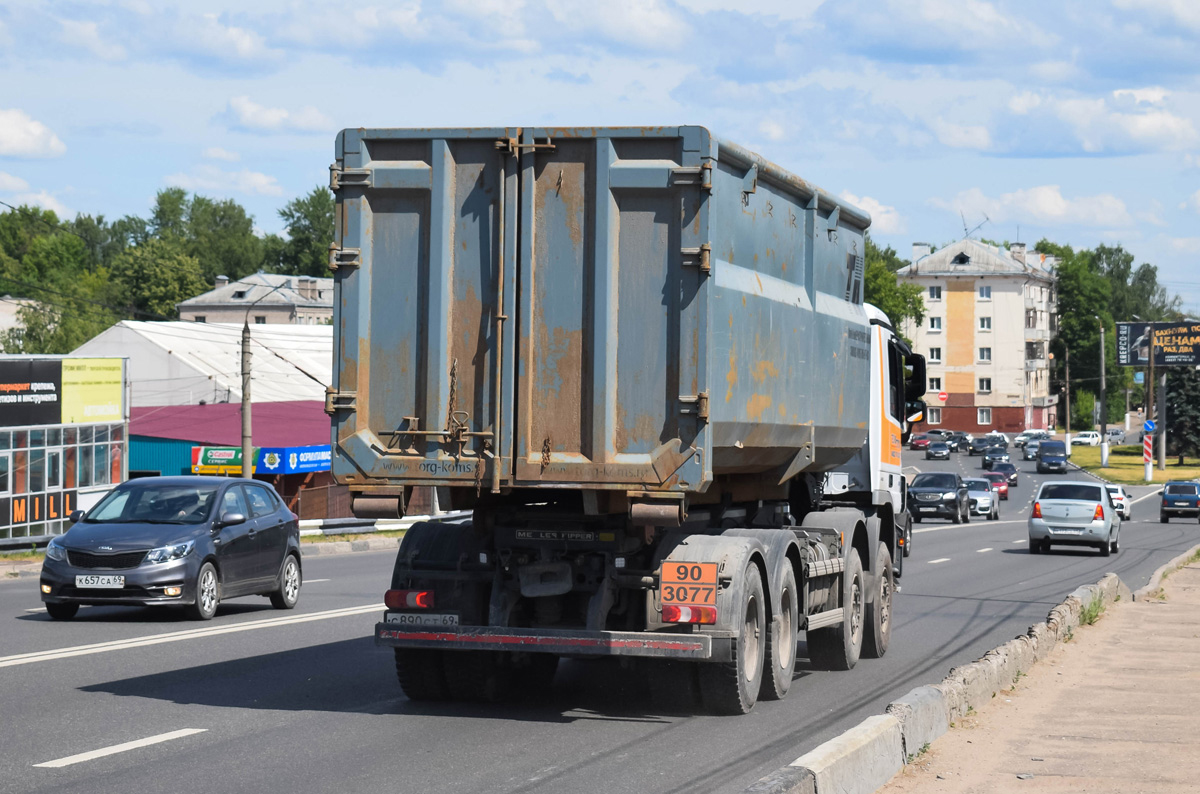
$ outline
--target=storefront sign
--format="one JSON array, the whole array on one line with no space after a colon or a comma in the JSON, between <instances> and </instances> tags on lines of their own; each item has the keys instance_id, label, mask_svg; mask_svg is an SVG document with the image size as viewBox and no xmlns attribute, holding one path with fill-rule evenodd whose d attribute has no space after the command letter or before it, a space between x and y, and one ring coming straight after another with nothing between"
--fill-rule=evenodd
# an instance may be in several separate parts
<instances>
[{"instance_id":1,"label":"storefront sign","mask_svg":"<svg viewBox=\"0 0 1200 794\"><path fill-rule=\"evenodd\" d=\"M331 470L331 448L326 445L297 447L255 448L253 474L294 474ZM221 447L193 446L192 451L192 472L198 474L240 474L242 469L242 456L240 447Z\"/></svg>"},{"instance_id":2,"label":"storefront sign","mask_svg":"<svg viewBox=\"0 0 1200 794\"><path fill-rule=\"evenodd\" d=\"M61 386L61 362L57 360L0 360L0 426L19 426L45 424L59 424L61 412L60 398Z\"/></svg>"},{"instance_id":3,"label":"storefront sign","mask_svg":"<svg viewBox=\"0 0 1200 794\"><path fill-rule=\"evenodd\" d=\"M79 358L62 360L62 424L82 424L100 422L117 422L123 420L123 360L114 358L98 359Z\"/></svg>"},{"instance_id":4,"label":"storefront sign","mask_svg":"<svg viewBox=\"0 0 1200 794\"><path fill-rule=\"evenodd\" d=\"M242 469L242 451L240 447L227 447L192 446L192 473L197 474L240 474Z\"/></svg>"}]
</instances>

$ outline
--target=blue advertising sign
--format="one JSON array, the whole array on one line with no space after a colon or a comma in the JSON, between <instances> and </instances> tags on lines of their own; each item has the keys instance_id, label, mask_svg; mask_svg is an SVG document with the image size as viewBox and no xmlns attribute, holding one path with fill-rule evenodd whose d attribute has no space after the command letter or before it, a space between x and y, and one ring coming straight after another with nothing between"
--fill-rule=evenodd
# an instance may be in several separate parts
<instances>
[{"instance_id":1,"label":"blue advertising sign","mask_svg":"<svg viewBox=\"0 0 1200 794\"><path fill-rule=\"evenodd\" d=\"M257 473L288 474L329 471L331 467L331 449L329 445L276 448L263 448L260 452L256 469Z\"/></svg>"}]
</instances>

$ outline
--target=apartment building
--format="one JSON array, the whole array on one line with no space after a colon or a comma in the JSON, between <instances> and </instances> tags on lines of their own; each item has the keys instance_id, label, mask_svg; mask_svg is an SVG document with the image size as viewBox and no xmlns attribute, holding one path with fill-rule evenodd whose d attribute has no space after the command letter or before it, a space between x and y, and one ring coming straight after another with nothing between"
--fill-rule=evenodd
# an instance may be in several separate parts
<instances>
[{"instance_id":1,"label":"apartment building","mask_svg":"<svg viewBox=\"0 0 1200 794\"><path fill-rule=\"evenodd\" d=\"M928 243L914 243L912 264L898 271L897 278L922 288L927 315L920 327L909 321L902 332L914 342L914 349L926 356L928 371L926 422L917 429L940 427L977 433L995 430L1007 433L1055 427L1058 397L1050 392L1049 342L1056 329L1055 257L1027 251L1024 243L1012 244L1007 250L967 238L934 252Z\"/></svg>"},{"instance_id":2,"label":"apartment building","mask_svg":"<svg viewBox=\"0 0 1200 794\"><path fill-rule=\"evenodd\" d=\"M314 325L331 323L333 310L333 279L275 274L259 272L232 282L226 276L218 276L213 290L176 304L182 321L215 323L286 324Z\"/></svg>"}]
</instances>

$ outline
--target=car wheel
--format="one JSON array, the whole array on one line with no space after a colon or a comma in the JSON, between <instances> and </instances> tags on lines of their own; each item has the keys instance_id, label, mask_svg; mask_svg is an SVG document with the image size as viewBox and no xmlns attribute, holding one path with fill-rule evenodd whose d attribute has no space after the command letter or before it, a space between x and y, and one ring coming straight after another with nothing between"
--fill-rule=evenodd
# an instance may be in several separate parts
<instances>
[{"instance_id":1,"label":"car wheel","mask_svg":"<svg viewBox=\"0 0 1200 794\"><path fill-rule=\"evenodd\" d=\"M1042 553L1042 547L1041 542L1033 538L1029 538L1029 554L1038 554Z\"/></svg>"},{"instance_id":2,"label":"car wheel","mask_svg":"<svg viewBox=\"0 0 1200 794\"><path fill-rule=\"evenodd\" d=\"M290 553L286 559L279 578L279 588L270 594L270 601L275 609L289 610L295 607L298 601L301 586L302 582L300 568L295 556Z\"/></svg>"},{"instance_id":3,"label":"car wheel","mask_svg":"<svg viewBox=\"0 0 1200 794\"><path fill-rule=\"evenodd\" d=\"M919 516L912 516L912 521L916 523L921 523L923 519Z\"/></svg>"},{"instance_id":4,"label":"car wheel","mask_svg":"<svg viewBox=\"0 0 1200 794\"><path fill-rule=\"evenodd\" d=\"M201 567L196 579L195 596L195 602L187 607L190 617L197 620L210 620L215 616L220 599L220 584L215 567L210 562L206 562Z\"/></svg>"},{"instance_id":5,"label":"car wheel","mask_svg":"<svg viewBox=\"0 0 1200 794\"><path fill-rule=\"evenodd\" d=\"M46 603L45 608L50 617L55 620L71 620L77 613L79 608L79 604L73 603Z\"/></svg>"},{"instance_id":6,"label":"car wheel","mask_svg":"<svg viewBox=\"0 0 1200 794\"><path fill-rule=\"evenodd\" d=\"M969 523L971 514L968 506L964 506L963 517L963 523Z\"/></svg>"},{"instance_id":7,"label":"car wheel","mask_svg":"<svg viewBox=\"0 0 1200 794\"><path fill-rule=\"evenodd\" d=\"M1169 517L1164 514L1160 514L1160 522L1164 524L1168 523L1169 521Z\"/></svg>"},{"instance_id":8,"label":"car wheel","mask_svg":"<svg viewBox=\"0 0 1200 794\"><path fill-rule=\"evenodd\" d=\"M1110 549L1112 554L1119 553L1120 549L1119 540L1119 530L1118 533L1114 536L1110 545Z\"/></svg>"},{"instance_id":9,"label":"car wheel","mask_svg":"<svg viewBox=\"0 0 1200 794\"><path fill-rule=\"evenodd\" d=\"M1100 544L1098 548L1102 557L1109 557L1111 554L1111 543L1112 539L1111 528L1110 530L1110 534L1108 539Z\"/></svg>"},{"instance_id":10,"label":"car wheel","mask_svg":"<svg viewBox=\"0 0 1200 794\"><path fill-rule=\"evenodd\" d=\"M958 508L952 518L952 522L955 524L959 524L963 523L962 510Z\"/></svg>"}]
</instances>

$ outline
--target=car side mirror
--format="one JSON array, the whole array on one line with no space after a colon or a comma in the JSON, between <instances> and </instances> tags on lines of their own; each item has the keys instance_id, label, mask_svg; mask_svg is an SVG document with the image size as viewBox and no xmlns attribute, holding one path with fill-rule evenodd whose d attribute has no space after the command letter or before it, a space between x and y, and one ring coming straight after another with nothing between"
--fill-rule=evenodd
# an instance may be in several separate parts
<instances>
[{"instance_id":1,"label":"car side mirror","mask_svg":"<svg viewBox=\"0 0 1200 794\"><path fill-rule=\"evenodd\" d=\"M86 513L82 510L74 510L69 514L68 519L72 524L77 523L85 517Z\"/></svg>"},{"instance_id":2,"label":"car side mirror","mask_svg":"<svg viewBox=\"0 0 1200 794\"><path fill-rule=\"evenodd\" d=\"M214 529L219 529L223 527L243 523L247 520L244 514L232 511L227 511L222 513L218 521L214 526Z\"/></svg>"}]
</instances>

